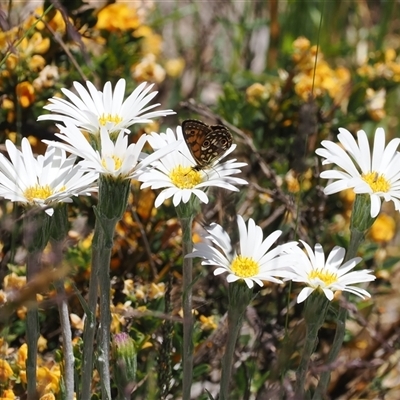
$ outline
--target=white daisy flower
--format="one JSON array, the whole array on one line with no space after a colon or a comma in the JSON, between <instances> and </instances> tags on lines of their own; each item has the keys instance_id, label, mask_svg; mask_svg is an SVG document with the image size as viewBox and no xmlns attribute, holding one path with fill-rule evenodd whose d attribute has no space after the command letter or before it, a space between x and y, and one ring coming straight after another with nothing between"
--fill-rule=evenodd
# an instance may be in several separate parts
<instances>
[{"instance_id":1,"label":"white daisy flower","mask_svg":"<svg viewBox=\"0 0 400 400\"><path fill-rule=\"evenodd\" d=\"M65 126L55 124L61 132L55 135L66 143L43 140L47 144L60 148L82 158L81 165L86 170L109 176L115 179L130 179L135 178L143 172L143 169L165 154L174 150L180 143L176 142L169 145L160 150L149 155L142 152L143 147L147 139L147 135L141 135L137 142L128 145L128 136L122 128L117 135L115 142L111 139L106 128L101 126L100 130L99 141L98 145L100 150L95 150L88 141L84 134L73 124L67 122Z\"/></svg>"},{"instance_id":2,"label":"white daisy flower","mask_svg":"<svg viewBox=\"0 0 400 400\"><path fill-rule=\"evenodd\" d=\"M263 281L268 281L278 283L283 282L275 277L287 277L291 273L285 262L286 256L281 256L282 252L294 246L297 246L297 242L292 242L278 246L271 250L270 249L274 242L278 239L282 232L278 230L272 233L264 241L261 227L257 226L253 219L249 219L247 228L242 216L238 216L237 220L240 238L239 249L239 253L233 250L229 236L220 225L214 223L207 229L208 235L203 236L205 240L210 240L212 244L202 243L198 243L194 245L194 251L186 256L190 258L198 257L203 258L202 265L208 265L217 266L213 275L219 275L223 273L228 273L227 280L230 283L243 279L250 289L256 284L263 287Z\"/></svg>"},{"instance_id":3,"label":"white daisy flower","mask_svg":"<svg viewBox=\"0 0 400 400\"><path fill-rule=\"evenodd\" d=\"M359 283L373 281L377 278L371 274L372 270L363 270L350 272L362 259L360 256L343 263L345 256L345 249L338 246L334 247L330 253L326 262L323 247L318 242L313 249L304 241L300 240L306 251L305 253L300 247L291 247L286 253L292 256L291 267L293 271L290 278L293 282L304 282L307 286L301 290L297 298L297 303L301 303L316 290L321 290L330 302L333 299L335 291L346 291L354 294L362 298L370 297L370 295L366 290L352 285Z\"/></svg>"},{"instance_id":4,"label":"white daisy flower","mask_svg":"<svg viewBox=\"0 0 400 400\"><path fill-rule=\"evenodd\" d=\"M14 202L20 202L32 206L43 207L48 215L52 215L54 211L52 207L61 202L72 202L71 196L88 195L92 192L97 191L97 187L93 186L98 177L97 172L85 172L80 163L75 164L76 157L71 155L67 158L64 150L53 147L48 147L44 155L40 155L35 159L28 139L22 138L21 151L9 140L6 141L6 146L11 162L2 154L0 154L0 196Z\"/></svg>"},{"instance_id":5,"label":"white daisy flower","mask_svg":"<svg viewBox=\"0 0 400 400\"><path fill-rule=\"evenodd\" d=\"M39 116L37 120L50 120L64 122L69 122L86 131L93 134L98 134L100 128L104 127L110 134L123 129L128 132L130 126L136 123L150 123L152 118L174 114L173 110L166 110L150 111L161 104L153 104L146 107L147 104L157 95L157 91L150 92L154 84L147 86L146 81L141 84L124 100L126 83L124 79L120 79L117 83L113 93L111 82L106 82L102 91L98 91L92 83L88 81L86 83L87 89L77 81L73 85L78 95L65 88L61 89L64 94L70 101L56 97L49 99L50 104L43 107L54 114L47 114Z\"/></svg>"},{"instance_id":6,"label":"white daisy flower","mask_svg":"<svg viewBox=\"0 0 400 400\"><path fill-rule=\"evenodd\" d=\"M231 160L221 163L220 160L230 154L237 147L233 144L228 151L220 158L216 160L206 169L197 169L195 161L183 139L183 135L181 126L177 126L176 135L171 129L167 129L166 133L157 134L153 133L148 137L148 141L154 150L163 148L168 145L181 141L180 146L174 151L166 155L158 161L152 164L152 168L142 174L137 180L143 182L141 188L151 187L153 189L157 189L164 188L155 200L155 207L159 207L165 200L172 197L175 208L180 202L187 203L193 195L197 196L203 203L208 203L208 197L205 191L212 186L216 186L233 191L239 191L234 185L243 184L248 184L244 179L230 176L241 172L240 168L247 165L246 163L236 162L236 159Z\"/></svg>"},{"instance_id":7,"label":"white daisy flower","mask_svg":"<svg viewBox=\"0 0 400 400\"><path fill-rule=\"evenodd\" d=\"M328 170L321 173L321 178L335 180L325 188L324 192L328 195L350 188L357 194L369 194L371 201L371 218L377 217L381 207L381 200L388 201L393 201L396 210L400 210L400 153L396 151L400 143L400 138L392 139L385 148L385 133L383 128L378 128L375 133L374 145L371 153L366 133L362 130L357 132L358 144L350 132L343 128L339 128L338 138L342 146L333 142L325 140L321 143L324 148L317 149L316 153L325 159L322 164L334 163L343 170Z\"/></svg>"}]
</instances>

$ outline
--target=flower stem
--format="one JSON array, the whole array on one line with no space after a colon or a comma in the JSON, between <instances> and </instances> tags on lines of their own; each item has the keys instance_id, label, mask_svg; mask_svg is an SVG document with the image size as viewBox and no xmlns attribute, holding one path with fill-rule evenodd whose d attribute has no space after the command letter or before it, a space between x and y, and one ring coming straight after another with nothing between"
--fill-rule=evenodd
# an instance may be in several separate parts
<instances>
[{"instance_id":1,"label":"flower stem","mask_svg":"<svg viewBox=\"0 0 400 400\"><path fill-rule=\"evenodd\" d=\"M97 258L97 254L93 248L92 255L92 262L90 275L88 299L88 311L86 314L86 318L83 335L83 353L81 395L81 399L89 399L93 372L93 355L95 331L96 327L95 319L98 293L98 277L100 266ZM95 228L95 237L97 231L96 226L100 224L96 219Z\"/></svg>"},{"instance_id":2,"label":"flower stem","mask_svg":"<svg viewBox=\"0 0 400 400\"><path fill-rule=\"evenodd\" d=\"M114 180L102 175L99 180L99 198L98 205L95 209L96 220L92 248L92 266L90 280L88 307L90 311L85 326L83 338L84 342L82 388L81 399L90 399L90 386L92 381L93 367L93 354L95 331L96 326L95 320L98 292L98 286L100 289L100 321L98 335L98 356L97 360L101 381L102 400L111 400L111 381L109 361L110 347L110 326L111 322L110 303L111 284L109 275L111 254L113 243L113 237L116 225L121 218L126 208L130 187L130 180Z\"/></svg>"},{"instance_id":3,"label":"flower stem","mask_svg":"<svg viewBox=\"0 0 400 400\"><path fill-rule=\"evenodd\" d=\"M111 315L110 308L111 298L110 300L111 284L109 275L110 273L110 264L112 245L112 241L109 240L110 236L112 237L119 218L109 220L102 219L103 224L96 241L93 242L93 252L98 254L99 269L100 307L100 322L98 334L98 346L99 356L97 360L99 367L99 371L101 378L102 398L111 400L110 371L109 361L110 347L110 335Z\"/></svg>"},{"instance_id":4,"label":"flower stem","mask_svg":"<svg viewBox=\"0 0 400 400\"><path fill-rule=\"evenodd\" d=\"M358 248L364 239L365 235L374 222L376 218L371 218L370 214L371 204L369 195L356 195L355 201L353 207L350 224L350 241L348 250L346 256L345 261L349 260L357 255ZM327 360L327 364L330 365L335 361L339 353L343 343L345 334L345 325L347 317L347 309L344 307L339 307L336 330L333 342ZM330 379L330 369L322 373L317 387L313 397L313 400L321 399L325 396ZM345 301L347 301L349 297L349 293L347 291L343 296Z\"/></svg>"},{"instance_id":5,"label":"flower stem","mask_svg":"<svg viewBox=\"0 0 400 400\"><path fill-rule=\"evenodd\" d=\"M37 343L39 336L39 317L36 299L36 293L33 293L33 296L30 300L31 303L28 309L26 319L26 330L27 352L26 368L27 378L27 400L34 400L38 399L36 387L37 377L36 379L37 367ZM42 251L38 251L29 254L27 261L27 282L28 284L33 281L39 270Z\"/></svg>"},{"instance_id":6,"label":"flower stem","mask_svg":"<svg viewBox=\"0 0 400 400\"><path fill-rule=\"evenodd\" d=\"M69 400L74 398L74 368L75 360L73 350L71 329L68 306L68 301L64 285L64 277L67 271L63 271L62 263L63 257L63 242L68 232L69 226L67 208L66 204L56 206L52 220L50 238L52 249L54 264L60 277L54 284L57 293L58 301L58 307L60 318L60 323L63 342L63 375L65 390L65 394L64 398Z\"/></svg>"},{"instance_id":7,"label":"flower stem","mask_svg":"<svg viewBox=\"0 0 400 400\"><path fill-rule=\"evenodd\" d=\"M193 281L192 264L192 258L183 258L183 296L182 300L183 306L183 349L182 353L183 363L183 400L190 400L190 395L192 382L193 366L193 326L192 303L192 285ZM183 255L191 253L193 248L192 239L192 223L193 217L181 217L180 221L182 229L183 247Z\"/></svg>"},{"instance_id":8,"label":"flower stem","mask_svg":"<svg viewBox=\"0 0 400 400\"><path fill-rule=\"evenodd\" d=\"M339 308L335 335L327 360L327 364L330 365L335 361L343 345L347 315L347 308L340 306ZM347 261L356 256L358 247L363 240L365 233L361 232L356 229L351 229L351 234L349 247L345 259ZM323 372L322 373L312 400L322 399L325 396L330 379L331 373L329 369ZM349 298L349 292L344 292L343 296L345 303Z\"/></svg>"},{"instance_id":9,"label":"flower stem","mask_svg":"<svg viewBox=\"0 0 400 400\"><path fill-rule=\"evenodd\" d=\"M65 398L69 400L74 398L74 366L75 360L73 351L71 329L69 317L68 302L64 284L64 279L59 279L54 284L57 293L58 301L58 309L60 317L60 321L63 344L63 374L65 389ZM62 254L62 241L52 241L52 249L55 254L56 260L61 260ZM57 261L56 268L61 268L61 261Z\"/></svg>"},{"instance_id":10,"label":"flower stem","mask_svg":"<svg viewBox=\"0 0 400 400\"><path fill-rule=\"evenodd\" d=\"M296 381L295 394L300 398L305 398L304 391L309 364L312 355L315 349L318 339L318 333L325 320L326 314L329 304L329 302L323 293L313 293L307 300L304 313L306 325L306 337L299 366L296 372Z\"/></svg>"},{"instance_id":11,"label":"flower stem","mask_svg":"<svg viewBox=\"0 0 400 400\"><path fill-rule=\"evenodd\" d=\"M243 282L236 282L230 284L228 289L229 297L228 322L228 333L226 346L222 362L222 369L220 389L220 400L230 400L229 390L235 349L237 340L242 324L245 311L253 295L252 291Z\"/></svg>"},{"instance_id":12,"label":"flower stem","mask_svg":"<svg viewBox=\"0 0 400 400\"><path fill-rule=\"evenodd\" d=\"M32 209L26 215L24 221L24 242L28 250L27 265L27 284L33 282L40 270L42 252L48 241L50 233L50 217L41 210ZM36 385L37 380L36 376L37 372L37 343L39 336L39 316L36 298L36 292L32 292L26 318L26 339L28 348L26 365L27 377L27 400L36 400L38 396Z\"/></svg>"}]
</instances>

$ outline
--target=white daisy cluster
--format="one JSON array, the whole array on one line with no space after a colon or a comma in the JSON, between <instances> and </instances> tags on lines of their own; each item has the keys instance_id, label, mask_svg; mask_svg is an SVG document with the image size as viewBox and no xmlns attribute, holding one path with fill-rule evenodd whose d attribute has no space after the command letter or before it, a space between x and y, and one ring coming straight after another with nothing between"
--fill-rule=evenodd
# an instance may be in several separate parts
<instances>
[{"instance_id":1,"label":"white daisy cluster","mask_svg":"<svg viewBox=\"0 0 400 400\"><path fill-rule=\"evenodd\" d=\"M153 85L141 84L124 100L126 82L121 78L117 83L113 93L110 81L106 83L102 91L98 91L91 82L87 82L88 91L78 82L73 83L77 94L65 89L61 89L70 101L55 97L50 100L50 104L44 107L54 113L40 116L37 120L53 120L63 123L57 125L61 132L57 136L65 142L43 141L49 146L44 156L35 157L27 139L22 139L22 151L17 150L10 141L5 142L10 160L1 154L0 161L0 196L13 201L18 201L24 204L44 207L49 215L54 211L51 206L59 202L71 201L71 197L84 194L89 194L97 189L95 182L100 174L105 174L115 178L130 179L138 174L156 159L172 150L172 146L163 149L157 154L148 155L141 152L146 140L146 136L141 137L136 144L128 144L128 129L132 124L148 122L155 117L173 114L172 110L154 110L159 104L147 105L158 93L151 91ZM84 160L75 163L77 156ZM82 130L89 134L89 141L85 135ZM67 158L65 152L70 152L71 156Z\"/></svg>"},{"instance_id":2,"label":"white daisy cluster","mask_svg":"<svg viewBox=\"0 0 400 400\"><path fill-rule=\"evenodd\" d=\"M0 153L0 196L6 199L32 206L43 207L48 215L52 215L54 211L53 206L60 202L72 202L71 197L81 195L89 195L98 189L93 184L98 178L97 172L85 172L81 167L81 163L75 164L76 156L66 157L65 151L49 146L44 154L35 158L28 140L23 137L20 150L9 140L5 141L10 161L4 155Z\"/></svg>"},{"instance_id":3,"label":"white daisy cluster","mask_svg":"<svg viewBox=\"0 0 400 400\"><path fill-rule=\"evenodd\" d=\"M353 285L357 283L367 282L375 280L375 276L371 274L371 270L352 271L361 260L360 256L343 263L346 251L340 247L335 247L331 252L326 260L321 244L316 244L314 253L308 244L302 241L306 253L299 247L297 242L290 242L270 249L282 233L278 230L272 233L264 240L261 227L257 226L253 220L249 219L247 227L242 217L238 216L237 221L240 238L238 251L233 249L229 236L219 224L212 224L203 236L203 241L194 245L194 251L186 257L193 258L198 257L203 258L202 265L209 265L218 267L214 270L214 275L227 274L227 279L229 283L241 280L245 282L250 289L256 284L263 286L265 281L277 283L284 283L280 278L304 283L306 286L297 297L297 303L303 302L310 294L316 290L323 292L328 300L332 300L336 291L347 291L363 298L371 296L366 290Z\"/></svg>"}]
</instances>

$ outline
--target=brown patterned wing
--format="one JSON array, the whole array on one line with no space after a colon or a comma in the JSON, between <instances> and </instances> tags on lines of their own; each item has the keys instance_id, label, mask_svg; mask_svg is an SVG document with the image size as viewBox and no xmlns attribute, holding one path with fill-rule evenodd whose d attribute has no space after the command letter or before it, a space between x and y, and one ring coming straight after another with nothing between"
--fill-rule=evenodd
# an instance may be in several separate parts
<instances>
[{"instance_id":1,"label":"brown patterned wing","mask_svg":"<svg viewBox=\"0 0 400 400\"><path fill-rule=\"evenodd\" d=\"M191 153L197 164L197 168L203 168L209 166L212 162L214 160L225 152L232 144L232 135L226 127L222 125L209 126L200 121L194 120L185 120L182 124L182 128L185 140Z\"/></svg>"},{"instance_id":2,"label":"brown patterned wing","mask_svg":"<svg viewBox=\"0 0 400 400\"><path fill-rule=\"evenodd\" d=\"M201 148L205 139L207 135L210 131L210 127L202 122L195 120L186 120L182 122L183 136L190 151L196 162L196 163L201 164Z\"/></svg>"}]
</instances>

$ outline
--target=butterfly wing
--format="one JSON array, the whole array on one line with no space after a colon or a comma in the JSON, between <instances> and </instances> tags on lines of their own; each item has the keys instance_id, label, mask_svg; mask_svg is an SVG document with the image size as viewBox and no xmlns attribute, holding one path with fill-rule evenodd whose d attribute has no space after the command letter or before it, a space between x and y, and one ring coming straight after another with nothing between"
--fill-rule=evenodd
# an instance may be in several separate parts
<instances>
[{"instance_id":1,"label":"butterfly wing","mask_svg":"<svg viewBox=\"0 0 400 400\"><path fill-rule=\"evenodd\" d=\"M208 165L228 150L232 144L232 136L228 129L224 126L220 125L210 126L210 132L206 135L205 139L202 144L200 157L203 165Z\"/></svg>"},{"instance_id":2,"label":"butterfly wing","mask_svg":"<svg viewBox=\"0 0 400 400\"><path fill-rule=\"evenodd\" d=\"M209 166L212 162L214 160L225 152L231 146L233 141L232 136L228 129L222 125L216 125L210 126L200 121L194 120L185 120L182 124L183 135L189 149L197 164L197 167L203 168Z\"/></svg>"}]
</instances>

